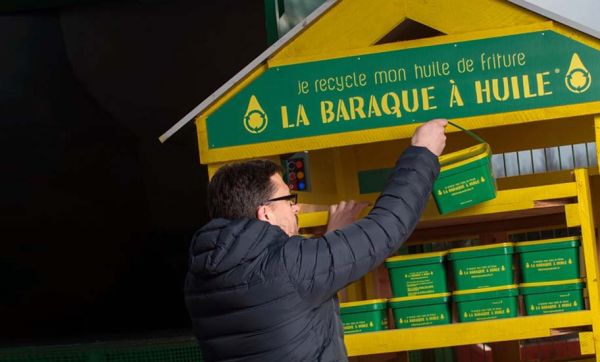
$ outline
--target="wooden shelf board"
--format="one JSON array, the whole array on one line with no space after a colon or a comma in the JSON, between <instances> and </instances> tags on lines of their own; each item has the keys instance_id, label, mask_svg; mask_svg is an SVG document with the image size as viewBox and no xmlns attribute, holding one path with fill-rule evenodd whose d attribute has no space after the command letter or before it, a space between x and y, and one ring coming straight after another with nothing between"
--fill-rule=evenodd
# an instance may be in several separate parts
<instances>
[{"instance_id":1,"label":"wooden shelf board","mask_svg":"<svg viewBox=\"0 0 600 362\"><path fill-rule=\"evenodd\" d=\"M466 323L456 323L447 325L405 329L391 330L376 332L351 334L344 337L349 357L353 356L426 349L448 347L453 346L548 337L562 333L561 329L591 325L592 321L592 313L588 311L577 311L579 312L559 313L546 315L511 318L496 320Z\"/></svg>"}]
</instances>

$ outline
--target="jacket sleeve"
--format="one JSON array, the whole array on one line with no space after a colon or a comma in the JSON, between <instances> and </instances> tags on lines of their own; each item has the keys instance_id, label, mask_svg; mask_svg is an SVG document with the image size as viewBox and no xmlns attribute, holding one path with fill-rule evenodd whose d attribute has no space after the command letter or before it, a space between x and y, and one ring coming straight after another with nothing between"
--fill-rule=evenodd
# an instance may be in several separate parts
<instances>
[{"instance_id":1,"label":"jacket sleeve","mask_svg":"<svg viewBox=\"0 0 600 362\"><path fill-rule=\"evenodd\" d=\"M411 146L400 157L383 191L369 214L365 217L339 230L330 232L319 238L306 239L298 237L291 238L286 244L283 250L284 263L292 281L303 298L315 303L321 302L330 298L339 290L367 273L400 247L413 231L429 198L433 183L439 172L440 167L437 157L426 148Z\"/></svg>"}]
</instances>

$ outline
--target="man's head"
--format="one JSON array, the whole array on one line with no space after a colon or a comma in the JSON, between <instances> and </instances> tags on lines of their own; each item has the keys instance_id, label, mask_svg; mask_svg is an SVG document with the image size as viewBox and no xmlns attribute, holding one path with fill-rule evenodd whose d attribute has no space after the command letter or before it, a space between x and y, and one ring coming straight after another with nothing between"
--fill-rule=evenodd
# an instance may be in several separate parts
<instances>
[{"instance_id":1,"label":"man's head","mask_svg":"<svg viewBox=\"0 0 600 362\"><path fill-rule=\"evenodd\" d=\"M297 215L299 207L294 203L294 199L290 194L289 188L283 181L281 174L281 167L268 160L256 160L222 166L215 174L208 185L208 204L209 214L211 218L237 219L242 218L255 218L278 226L290 236L298 233Z\"/></svg>"}]
</instances>

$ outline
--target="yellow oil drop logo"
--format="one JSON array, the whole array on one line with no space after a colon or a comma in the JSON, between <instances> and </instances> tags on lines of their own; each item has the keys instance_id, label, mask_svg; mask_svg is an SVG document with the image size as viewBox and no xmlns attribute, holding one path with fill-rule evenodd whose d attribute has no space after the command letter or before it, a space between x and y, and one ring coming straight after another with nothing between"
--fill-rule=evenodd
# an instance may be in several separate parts
<instances>
[{"instance_id":1,"label":"yellow oil drop logo","mask_svg":"<svg viewBox=\"0 0 600 362\"><path fill-rule=\"evenodd\" d=\"M266 129L268 122L268 117L267 115L259 103L254 94L250 98L246 113L243 118L243 123L245 128L249 133L256 134L262 133Z\"/></svg>"},{"instance_id":2,"label":"yellow oil drop logo","mask_svg":"<svg viewBox=\"0 0 600 362\"><path fill-rule=\"evenodd\" d=\"M570 92L577 93L582 93L588 90L591 84L592 80L591 75L586 67L585 67L577 53L573 53L571 60L570 65L565 77L565 83Z\"/></svg>"}]
</instances>

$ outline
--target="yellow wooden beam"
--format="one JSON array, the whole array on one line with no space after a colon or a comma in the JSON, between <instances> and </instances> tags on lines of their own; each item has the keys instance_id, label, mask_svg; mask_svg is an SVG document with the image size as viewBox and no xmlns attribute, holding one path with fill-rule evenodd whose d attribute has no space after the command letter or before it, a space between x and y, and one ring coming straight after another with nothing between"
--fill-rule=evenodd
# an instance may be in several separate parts
<instances>
[{"instance_id":1,"label":"yellow wooden beam","mask_svg":"<svg viewBox=\"0 0 600 362\"><path fill-rule=\"evenodd\" d=\"M345 50L369 46L376 43L398 25L406 19L406 2L402 0L393 0L379 1L375 4L370 0L342 0L336 5L277 53L273 58L274 60L304 56L317 55L324 51Z\"/></svg>"},{"instance_id":2,"label":"yellow wooden beam","mask_svg":"<svg viewBox=\"0 0 600 362\"><path fill-rule=\"evenodd\" d=\"M458 323L446 325L384 331L376 332L345 335L345 342L349 356L363 355L454 346L458 344L463 345L547 337L552 336L555 329L584 326L592 324L592 313L588 311L575 312L513 318L467 323Z\"/></svg>"},{"instance_id":3,"label":"yellow wooden beam","mask_svg":"<svg viewBox=\"0 0 600 362\"><path fill-rule=\"evenodd\" d=\"M495 199L483 203L466 209L454 212L446 216L439 215L438 211L433 202L429 202L421 220L423 221L444 219L445 218L457 218L497 213L531 209L536 208L536 201L568 198L576 195L575 183L570 183L538 186L519 189L507 190L498 191Z\"/></svg>"},{"instance_id":4,"label":"yellow wooden beam","mask_svg":"<svg viewBox=\"0 0 600 362\"><path fill-rule=\"evenodd\" d=\"M328 221L329 213L328 211L320 211L314 212L304 213L298 214L298 219L299 227L302 228L312 227L326 225Z\"/></svg>"},{"instance_id":5,"label":"yellow wooden beam","mask_svg":"<svg viewBox=\"0 0 600 362\"><path fill-rule=\"evenodd\" d=\"M546 21L548 19L505 1L497 0L481 0L477 1L463 0L430 0L426 1L418 0L407 0L407 17L446 34L456 34L490 29L503 28L531 24Z\"/></svg>"},{"instance_id":6,"label":"yellow wooden beam","mask_svg":"<svg viewBox=\"0 0 600 362\"><path fill-rule=\"evenodd\" d=\"M579 214L579 205L577 204L569 204L565 205L565 213L566 223L567 227L573 227L578 226L581 224L581 220Z\"/></svg>"},{"instance_id":7,"label":"yellow wooden beam","mask_svg":"<svg viewBox=\"0 0 600 362\"><path fill-rule=\"evenodd\" d=\"M599 144L600 146L600 114L599 116L598 114L594 116L594 124L595 134L596 150L596 154L598 170L600 170L600 149Z\"/></svg>"},{"instance_id":8,"label":"yellow wooden beam","mask_svg":"<svg viewBox=\"0 0 600 362\"><path fill-rule=\"evenodd\" d=\"M538 202L546 200L564 199L577 196L576 183L572 182L565 183L537 186L524 188L498 191L496 198L478 205L446 215L440 215L432 198L430 198L421 220L423 222L479 216L504 212L513 212L538 208L542 214L545 208L544 205L539 205ZM299 215L299 218L301 227L311 227L325 225L327 222L328 214L325 210L320 212L304 213ZM350 193L340 193L340 199L349 199L357 197ZM379 194L367 194L373 202ZM534 210L531 214L535 214Z\"/></svg>"},{"instance_id":9,"label":"yellow wooden beam","mask_svg":"<svg viewBox=\"0 0 600 362\"><path fill-rule=\"evenodd\" d=\"M579 339L581 355L584 355L595 354L595 350L594 333L592 332L580 332L579 335Z\"/></svg>"}]
</instances>

